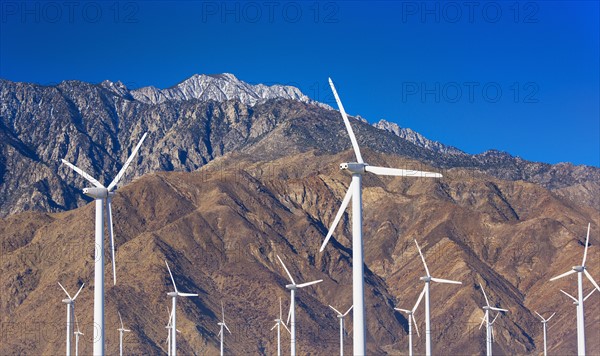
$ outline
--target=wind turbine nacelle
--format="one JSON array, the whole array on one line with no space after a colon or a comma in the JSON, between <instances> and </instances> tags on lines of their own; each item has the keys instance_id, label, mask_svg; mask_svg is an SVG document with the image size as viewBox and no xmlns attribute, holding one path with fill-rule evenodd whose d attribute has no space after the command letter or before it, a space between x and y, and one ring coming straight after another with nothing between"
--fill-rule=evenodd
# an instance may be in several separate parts
<instances>
[{"instance_id":1,"label":"wind turbine nacelle","mask_svg":"<svg viewBox=\"0 0 600 356\"><path fill-rule=\"evenodd\" d=\"M343 170L347 170L351 172L352 173L365 173L365 170L366 164L362 163L350 162L352 163L341 163L340 165L340 169Z\"/></svg>"},{"instance_id":2,"label":"wind turbine nacelle","mask_svg":"<svg viewBox=\"0 0 600 356\"><path fill-rule=\"evenodd\" d=\"M571 268L577 272L584 272L582 271L586 268L583 266L574 266Z\"/></svg>"},{"instance_id":3,"label":"wind turbine nacelle","mask_svg":"<svg viewBox=\"0 0 600 356\"><path fill-rule=\"evenodd\" d=\"M104 199L108 197L109 196L109 192L107 188L94 187L92 188L84 188L83 191L84 194L91 197L95 199Z\"/></svg>"}]
</instances>

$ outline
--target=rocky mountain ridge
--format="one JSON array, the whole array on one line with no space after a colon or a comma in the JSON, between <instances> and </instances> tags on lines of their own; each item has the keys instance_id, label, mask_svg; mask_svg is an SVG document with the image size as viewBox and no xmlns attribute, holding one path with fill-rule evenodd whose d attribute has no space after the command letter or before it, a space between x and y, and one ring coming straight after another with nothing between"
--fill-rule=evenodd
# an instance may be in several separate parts
<instances>
[{"instance_id":1,"label":"rocky mountain ridge","mask_svg":"<svg viewBox=\"0 0 600 356\"><path fill-rule=\"evenodd\" d=\"M259 159L272 159L310 150L333 153L350 148L338 111L310 102L295 89L275 90L268 94L282 97L260 100L249 94L240 94L231 88L253 87L225 74L218 76L195 76L176 86L179 99L160 100L155 104L130 91L122 84L105 81L97 85L75 81L65 81L54 87L0 80L0 217L27 210L62 211L79 206L87 201L78 188L85 183L60 164L60 159L66 159L103 181L111 180L143 132L150 132L135 168L127 173L130 179L149 172L166 171L194 171L216 158L232 152L251 152ZM522 180L540 184L567 198L572 198L592 206L600 206L600 168L562 164L552 165L527 161L498 151L490 151L477 155L468 155L454 148L429 140L409 129L402 129L394 124L379 122L373 127L358 117L352 122L362 145L384 153L391 153L432 165L442 172L460 167L473 174L488 174L505 180ZM197 89L207 82L215 83L228 82L219 93L230 93L224 96L192 98ZM591 194L579 194L583 189ZM238 97L246 98L247 105Z\"/></svg>"}]
</instances>

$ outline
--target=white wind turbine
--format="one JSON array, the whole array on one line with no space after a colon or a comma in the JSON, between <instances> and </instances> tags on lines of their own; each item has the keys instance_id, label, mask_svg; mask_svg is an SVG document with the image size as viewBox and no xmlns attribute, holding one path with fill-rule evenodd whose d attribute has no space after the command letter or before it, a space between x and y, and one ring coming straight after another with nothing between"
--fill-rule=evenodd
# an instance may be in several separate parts
<instances>
[{"instance_id":1,"label":"white wind turbine","mask_svg":"<svg viewBox=\"0 0 600 356\"><path fill-rule=\"evenodd\" d=\"M329 305L330 308L334 310L337 314L337 317L340 321L340 355L343 356L343 350L344 346L343 342L344 328L344 319L347 314L353 309L353 305L344 313L339 312L338 310L333 307L333 306Z\"/></svg>"},{"instance_id":2,"label":"white wind turbine","mask_svg":"<svg viewBox=\"0 0 600 356\"><path fill-rule=\"evenodd\" d=\"M104 341L105 337L104 326L104 245L103 241L104 237L104 203L106 199L107 215L112 257L113 284L116 284L116 272L114 250L114 237L112 219L112 199L115 193L113 190L116 188L119 181L134 158L148 133L145 133L123 166L108 187L104 186L97 180L81 169L74 165L63 159L61 161L95 186L92 188L84 188L83 193L95 199L95 258L94 281L94 332L93 355L104 355Z\"/></svg>"},{"instance_id":3,"label":"white wind turbine","mask_svg":"<svg viewBox=\"0 0 600 356\"><path fill-rule=\"evenodd\" d=\"M178 291L172 274L168 264L165 259L165 263L168 269L169 274L172 281L173 285L175 291L167 293L168 296L172 297L172 317L171 330L170 328L171 334L171 344L170 342L171 350L171 355L176 356L177 352L176 345L176 309L177 297L188 297L199 296L195 293L183 293Z\"/></svg>"},{"instance_id":4,"label":"white wind turbine","mask_svg":"<svg viewBox=\"0 0 600 356\"><path fill-rule=\"evenodd\" d=\"M277 327L277 349L278 351L276 355L281 356L281 325L283 325L286 330L291 334L290 330L287 327L282 318L282 305L281 298L279 298L280 305L279 312L280 310L279 317L280 318L273 320L277 323L270 329L272 330Z\"/></svg>"},{"instance_id":5,"label":"white wind turbine","mask_svg":"<svg viewBox=\"0 0 600 356\"><path fill-rule=\"evenodd\" d=\"M425 311L426 333L426 354L427 356L431 355L431 340L430 317L430 302L429 291L430 287L429 285L431 281L439 283L456 284L462 284L462 282L444 279L436 278L431 276L423 255L419 246L416 240L414 240L423 263L426 271L426 276L419 279L425 282L424 292L425 290Z\"/></svg>"},{"instance_id":6,"label":"white wind turbine","mask_svg":"<svg viewBox=\"0 0 600 356\"><path fill-rule=\"evenodd\" d=\"M224 328L231 334L231 332L227 326L224 319L224 307L222 302L221 301L222 307L222 321L217 324L220 326L220 331L218 335L220 336L220 355L223 356L224 354L223 350Z\"/></svg>"},{"instance_id":7,"label":"white wind turbine","mask_svg":"<svg viewBox=\"0 0 600 356\"><path fill-rule=\"evenodd\" d=\"M496 320L500 314L498 313L489 324L490 334L491 332L491 337L492 341L495 341L495 336L493 326ZM486 328L488 328L488 323L487 325L486 320L485 315L481 317L482 322L480 323L479 330L486 322Z\"/></svg>"},{"instance_id":8,"label":"white wind turbine","mask_svg":"<svg viewBox=\"0 0 600 356\"><path fill-rule=\"evenodd\" d=\"M482 307L485 311L485 316L484 316L486 324L486 356L492 356L492 325L495 320L495 318L491 323L489 317L489 311L492 310L500 312L508 312L508 310L494 307L490 306L489 301L485 293L483 286L480 284L481 289L483 293L486 303L486 305Z\"/></svg>"},{"instance_id":9,"label":"white wind turbine","mask_svg":"<svg viewBox=\"0 0 600 356\"><path fill-rule=\"evenodd\" d=\"M366 355L366 332L364 298L364 274L363 267L364 263L363 252L362 225L362 208L361 185L362 175L368 172L378 175L410 177L420 177L441 178L441 174L383 167L371 166L363 161L358 144L345 111L330 77L329 82L351 141L357 162L345 163L340 164L340 169L349 171L352 175L352 180L338 212L320 249L322 252L334 231L349 203L352 198L352 227L353 289L353 351L355 355Z\"/></svg>"},{"instance_id":10,"label":"white wind turbine","mask_svg":"<svg viewBox=\"0 0 600 356\"><path fill-rule=\"evenodd\" d=\"M80 288L73 298L72 298L63 286L59 283L58 283L61 288L66 294L68 298L62 300L67 306L67 320L66 343L66 356L70 356L71 352L71 335L73 332L72 328L74 312L74 307L75 301L85 284L86 283L82 284Z\"/></svg>"},{"instance_id":11,"label":"white wind turbine","mask_svg":"<svg viewBox=\"0 0 600 356\"><path fill-rule=\"evenodd\" d=\"M132 330L126 329L125 329L123 324L120 312L118 312L121 325L122 326L118 329L119 333L119 338L120 342L119 347L119 355L122 356L123 356L123 338L124 332L129 332Z\"/></svg>"},{"instance_id":12,"label":"white wind turbine","mask_svg":"<svg viewBox=\"0 0 600 356\"><path fill-rule=\"evenodd\" d=\"M408 315L408 324L409 330L408 328L409 340L409 356L413 356L412 337L412 325L414 322L415 329L419 337L420 337L414 314L418 307L423 297L425 292L425 288L424 287L419 296L417 301L414 306L411 310L402 309L398 308L394 308L395 310L403 312Z\"/></svg>"},{"instance_id":13,"label":"white wind turbine","mask_svg":"<svg viewBox=\"0 0 600 356\"><path fill-rule=\"evenodd\" d=\"M167 306L169 316L169 320L168 325L164 328L168 329L168 336L166 340L168 347L167 354L170 356L171 354L171 341L172 317L172 310L171 312ZM176 329L176 333L180 333L180 330Z\"/></svg>"},{"instance_id":14,"label":"white wind turbine","mask_svg":"<svg viewBox=\"0 0 600 356\"><path fill-rule=\"evenodd\" d=\"M289 278L292 283L286 285L286 288L290 290L291 295L291 299L287 322L290 322L290 317L291 319L290 328L291 356L295 356L296 354L295 326L295 293L296 289L303 288L315 284L322 282L322 279L314 281L298 284L297 285L289 271L279 256L277 255L279 261L283 267Z\"/></svg>"},{"instance_id":15,"label":"white wind turbine","mask_svg":"<svg viewBox=\"0 0 600 356\"><path fill-rule=\"evenodd\" d=\"M537 311L534 312L541 318L543 325L543 334L544 340L543 338L544 344L544 356L547 356L547 335L546 326L547 322L557 313L553 313L548 319L544 319Z\"/></svg>"},{"instance_id":16,"label":"white wind turbine","mask_svg":"<svg viewBox=\"0 0 600 356\"><path fill-rule=\"evenodd\" d=\"M577 327L579 327L579 318L580 316L579 309L580 303L579 305L579 300L561 289L560 291L564 294L570 298L574 301L573 304L576 305L577 319ZM592 289L590 293L583 298L583 302L584 302L596 291L595 287L594 289Z\"/></svg>"},{"instance_id":17,"label":"white wind turbine","mask_svg":"<svg viewBox=\"0 0 600 356\"><path fill-rule=\"evenodd\" d=\"M75 356L78 356L78 349L79 337L84 335L79 329L77 318L75 315L75 317L77 331L74 332L75 336Z\"/></svg>"},{"instance_id":18,"label":"white wind turbine","mask_svg":"<svg viewBox=\"0 0 600 356\"><path fill-rule=\"evenodd\" d=\"M600 287L594 280L587 270L585 265L587 254L590 230L590 224L588 223L587 235L586 240L583 258L583 260L580 266L573 266L571 270L558 276L551 278L550 282L575 273L578 273L578 303L577 314L578 312L577 324L578 355L585 355L585 328L584 317L583 294L583 273L587 277L594 286L594 287L600 291Z\"/></svg>"}]
</instances>

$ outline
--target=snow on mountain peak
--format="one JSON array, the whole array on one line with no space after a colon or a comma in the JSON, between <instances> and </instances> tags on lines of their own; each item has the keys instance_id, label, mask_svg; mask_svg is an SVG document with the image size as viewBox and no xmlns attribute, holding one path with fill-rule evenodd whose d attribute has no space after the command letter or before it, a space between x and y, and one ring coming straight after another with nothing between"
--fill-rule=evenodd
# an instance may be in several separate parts
<instances>
[{"instance_id":1,"label":"snow on mountain peak","mask_svg":"<svg viewBox=\"0 0 600 356\"><path fill-rule=\"evenodd\" d=\"M259 84L253 85L240 80L234 75L230 73L208 75L202 74L196 74L176 85L170 88L164 89L159 89L151 86L140 88L131 92L134 98L139 101L154 104L161 103L165 101L184 101L194 99L205 101L213 100L221 102L236 99L247 105L252 105L271 99L280 98L293 100L317 105L329 108L327 105L314 101L305 95L297 88L292 86Z\"/></svg>"},{"instance_id":2,"label":"snow on mountain peak","mask_svg":"<svg viewBox=\"0 0 600 356\"><path fill-rule=\"evenodd\" d=\"M454 147L445 145L439 142L428 139L425 137L409 128L402 128L395 123L389 122L383 119L382 119L377 123L373 124L374 127L390 132L418 146L438 152L450 154L455 154L462 155L466 153Z\"/></svg>"}]
</instances>

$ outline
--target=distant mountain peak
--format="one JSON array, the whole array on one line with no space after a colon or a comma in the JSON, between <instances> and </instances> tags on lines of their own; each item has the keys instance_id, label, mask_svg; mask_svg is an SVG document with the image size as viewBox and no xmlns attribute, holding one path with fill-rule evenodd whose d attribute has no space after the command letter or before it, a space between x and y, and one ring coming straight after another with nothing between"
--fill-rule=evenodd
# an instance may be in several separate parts
<instances>
[{"instance_id":1,"label":"distant mountain peak","mask_svg":"<svg viewBox=\"0 0 600 356\"><path fill-rule=\"evenodd\" d=\"M150 104L159 104L166 101L185 101L195 99L205 101L212 100L222 102L229 100L238 100L244 104L252 106L270 99L278 98L298 101L323 107L330 108L328 105L317 102L311 99L294 86L278 85L250 84L240 80L234 75L230 73L222 73L220 74L195 74L171 88L161 89L151 86L141 88L131 91L132 96L139 101Z\"/></svg>"},{"instance_id":2,"label":"distant mountain peak","mask_svg":"<svg viewBox=\"0 0 600 356\"><path fill-rule=\"evenodd\" d=\"M466 155L463 151L451 146L445 145L439 142L428 139L417 132L409 128L401 128L398 124L381 119L381 120L373 125L373 126L382 130L390 132L414 144L419 147L425 148L433 151L447 154L460 155Z\"/></svg>"}]
</instances>

